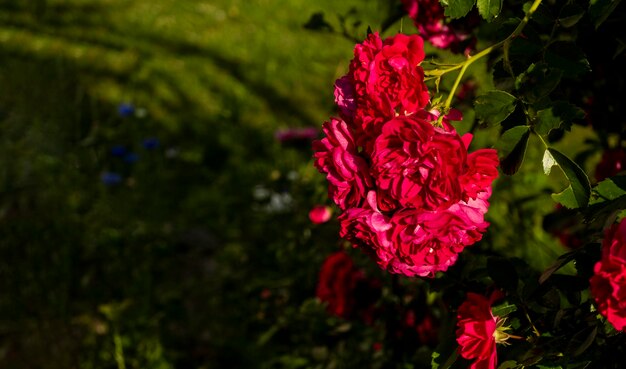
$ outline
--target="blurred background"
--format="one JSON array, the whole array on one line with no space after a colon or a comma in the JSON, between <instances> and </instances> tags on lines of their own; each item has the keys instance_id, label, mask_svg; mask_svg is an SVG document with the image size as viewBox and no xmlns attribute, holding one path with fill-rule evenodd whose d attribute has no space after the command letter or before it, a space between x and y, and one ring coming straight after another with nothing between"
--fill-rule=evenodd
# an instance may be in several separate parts
<instances>
[{"instance_id":1,"label":"blurred background","mask_svg":"<svg viewBox=\"0 0 626 369\"><path fill-rule=\"evenodd\" d=\"M319 135L322 122L335 113L332 84L346 72L355 41L365 36L368 24L376 28L398 4L375 0L337 2L332 0L0 0L0 368L227 368L382 367L388 362L400 363L398 350L386 351L381 341L404 339L412 363L421 355L429 362L431 352L418 349L437 340L414 329L415 321L426 321L420 307L432 302L417 280L404 283L383 273L358 250L349 252L366 274L380 280L370 285L401 310L388 313L395 333L366 322L349 322L331 314L315 296L319 269L326 256L342 247L336 222L314 224L307 214L316 205L328 205L325 178L312 167L310 141ZM536 193L547 181L521 172L516 183L503 179L504 195L524 200L495 199L490 219L496 230L485 237L489 243L505 248L531 237L538 270L564 250L542 227L543 216L554 209L547 191ZM403 26L400 20L389 31L395 33ZM477 138L476 144L486 146L488 138ZM467 130L473 119L471 110L466 117ZM522 257L528 250L520 246L515 252ZM400 332L409 324L412 334Z\"/></svg>"},{"instance_id":2,"label":"blurred background","mask_svg":"<svg viewBox=\"0 0 626 369\"><path fill-rule=\"evenodd\" d=\"M304 26L313 13L329 8L343 14L358 3L360 20L378 12L379 2L228 0L0 0L0 331L0 368L200 368L255 367L281 353L263 348L258 336L274 325L271 304L286 306L314 295L315 277L323 256L313 245L322 237L312 235L308 212L313 204L327 201L322 177L311 165L310 141L333 110L332 82L344 72L354 44L335 34L309 31ZM326 238L335 241L322 249L337 247L336 228L329 229ZM292 134L286 129L314 128Z\"/></svg>"}]
</instances>

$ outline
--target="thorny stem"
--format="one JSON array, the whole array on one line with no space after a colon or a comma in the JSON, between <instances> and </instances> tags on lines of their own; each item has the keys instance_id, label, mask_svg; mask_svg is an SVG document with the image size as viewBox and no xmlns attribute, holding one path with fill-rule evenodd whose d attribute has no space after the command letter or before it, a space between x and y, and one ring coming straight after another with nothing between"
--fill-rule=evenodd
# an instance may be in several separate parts
<instances>
[{"instance_id":1,"label":"thorny stem","mask_svg":"<svg viewBox=\"0 0 626 369\"><path fill-rule=\"evenodd\" d=\"M458 69L461 69L451 89L444 106L442 117L449 111L455 92L459 85L467 68L475 61L487 55L492 51L510 42L515 38L520 35L534 13L542 2L542 0L534 0L534 1L525 16L520 22L514 31L505 39L491 46L468 58L464 62L449 68L440 71L439 76Z\"/></svg>"}]
</instances>

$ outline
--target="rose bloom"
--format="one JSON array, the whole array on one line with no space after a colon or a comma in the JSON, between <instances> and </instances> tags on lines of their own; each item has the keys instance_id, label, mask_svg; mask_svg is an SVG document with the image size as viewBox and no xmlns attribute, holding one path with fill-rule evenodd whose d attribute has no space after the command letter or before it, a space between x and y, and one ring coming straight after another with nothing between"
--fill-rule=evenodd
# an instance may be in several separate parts
<instances>
[{"instance_id":1,"label":"rose bloom","mask_svg":"<svg viewBox=\"0 0 626 369\"><path fill-rule=\"evenodd\" d=\"M434 277L435 273L446 270L457 261L458 255L466 247L479 241L489 224L483 219L489 207L488 200L491 194L491 183L498 175L497 167L498 163L497 153L492 149L482 149L466 155L466 149L472 137L454 138L443 131L442 135L450 141L442 146L452 145L456 150L442 150L444 155L431 147L423 160L418 153L422 145L414 140L389 140L388 150L377 150L381 158L374 156L372 174L379 186L378 190L369 190L366 202L361 206L348 209L339 216L340 226L340 235L369 253L383 269L410 276ZM436 137L435 128L427 124L422 127L428 137ZM395 124L386 126L381 137L385 137L386 130L393 131ZM412 120L409 118L397 118L401 125ZM410 130L420 129L420 123L415 123ZM421 162L425 162L425 168L420 168ZM446 165L454 166L447 169Z\"/></svg>"},{"instance_id":2,"label":"rose bloom","mask_svg":"<svg viewBox=\"0 0 626 369\"><path fill-rule=\"evenodd\" d=\"M329 197L342 209L359 206L362 202L368 189L372 184L369 172L369 167L364 158L359 155L352 131L344 121L340 119L333 118L328 122L323 123L323 130L326 137L313 142L314 158L314 164L321 173L325 173L329 184Z\"/></svg>"},{"instance_id":3,"label":"rose bloom","mask_svg":"<svg viewBox=\"0 0 626 369\"><path fill-rule=\"evenodd\" d=\"M474 360L469 369L495 369L497 364L497 358L496 343L500 343L505 342L509 337L508 333L503 332L509 328L501 325L505 322L492 314L491 307L494 301L502 296L500 292L496 290L489 299L481 295L470 292L467 295L466 299L459 307L457 313L457 329L456 333L459 350L460 355L465 359Z\"/></svg>"},{"instance_id":4,"label":"rose bloom","mask_svg":"<svg viewBox=\"0 0 626 369\"><path fill-rule=\"evenodd\" d=\"M369 137L374 137L378 134L383 123L397 115L410 115L425 107L429 100L429 94L424 81L424 71L419 64L424 60L423 39L416 35L410 35L398 34L383 41L377 33L372 33L360 44L356 45L348 74L338 79L335 84L335 100L338 106L342 117L353 126L360 139L364 140ZM364 144L360 140L359 145Z\"/></svg>"},{"instance_id":5,"label":"rose bloom","mask_svg":"<svg viewBox=\"0 0 626 369\"><path fill-rule=\"evenodd\" d=\"M358 316L367 323L373 322L374 308L374 304L379 297L381 288L380 283L376 280L367 278L362 270L358 269L354 264L350 256L345 251L339 251L328 256L320 269L316 293L317 298L326 303L328 312L334 315L347 319Z\"/></svg>"},{"instance_id":6,"label":"rose bloom","mask_svg":"<svg viewBox=\"0 0 626 369\"><path fill-rule=\"evenodd\" d=\"M626 169L626 150L620 148L603 151L601 160L595 170L595 175L596 181L600 182L607 178L614 176Z\"/></svg>"},{"instance_id":7,"label":"rose bloom","mask_svg":"<svg viewBox=\"0 0 626 369\"><path fill-rule=\"evenodd\" d=\"M465 168L467 152L461 139L456 132L434 127L430 122L413 116L408 117L398 117L386 123L374 144L372 154L372 173L377 183L379 206L384 212L399 207L406 207L433 210L446 208L462 199L463 193L459 179Z\"/></svg>"},{"instance_id":8,"label":"rose bloom","mask_svg":"<svg viewBox=\"0 0 626 369\"><path fill-rule=\"evenodd\" d=\"M619 224L615 224L608 229L605 234L602 245L602 255L601 260L596 263L594 267L594 274L590 280L590 291L596 303L598 310L617 330L626 331L626 222L622 220Z\"/></svg>"},{"instance_id":9,"label":"rose bloom","mask_svg":"<svg viewBox=\"0 0 626 369\"><path fill-rule=\"evenodd\" d=\"M475 47L476 39L472 34L472 30L477 26L480 21L475 11L470 12L467 16L461 19L455 19L448 21L445 16L444 9L438 0L402 0L405 9L419 31L421 36L435 47L443 49L448 49L454 53L469 52Z\"/></svg>"}]
</instances>

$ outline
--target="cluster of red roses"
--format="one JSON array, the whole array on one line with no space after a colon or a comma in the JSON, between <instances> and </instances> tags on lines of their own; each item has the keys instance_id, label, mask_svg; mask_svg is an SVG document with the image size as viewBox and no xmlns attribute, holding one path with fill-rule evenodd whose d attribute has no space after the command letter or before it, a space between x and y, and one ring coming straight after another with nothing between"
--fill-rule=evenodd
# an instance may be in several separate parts
<instances>
[{"instance_id":1,"label":"cluster of red roses","mask_svg":"<svg viewBox=\"0 0 626 369\"><path fill-rule=\"evenodd\" d=\"M374 32L362 43L356 45L348 73L335 82L335 99L341 115L323 124L324 138L313 143L315 166L329 181L329 196L343 212L339 217L341 225L340 235L373 255L382 269L410 276L432 277L437 271L444 271L455 262L459 253L467 246L479 241L488 224L484 219L491 193L491 183L498 175L498 158L494 149L483 149L467 153L472 136L468 133L461 138L447 119L460 119L460 113L450 114L442 119L437 111L428 111L429 93L424 82L424 72L420 64L424 58L423 41L420 36L399 34L383 40Z\"/></svg>"}]
</instances>

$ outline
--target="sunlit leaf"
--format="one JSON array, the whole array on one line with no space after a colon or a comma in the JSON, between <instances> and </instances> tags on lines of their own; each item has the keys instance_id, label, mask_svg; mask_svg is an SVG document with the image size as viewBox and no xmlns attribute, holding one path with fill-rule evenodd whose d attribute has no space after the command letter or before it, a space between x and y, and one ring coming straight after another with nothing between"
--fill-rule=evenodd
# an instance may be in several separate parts
<instances>
[{"instance_id":1,"label":"sunlit leaf","mask_svg":"<svg viewBox=\"0 0 626 369\"><path fill-rule=\"evenodd\" d=\"M574 162L566 156L557 150L549 147L547 150L554 160L562 170L564 174L569 182L569 186L560 193L552 195L552 198L564 206L571 209L574 208L586 207L588 205L591 193L591 188L589 179L584 171Z\"/></svg>"},{"instance_id":2,"label":"sunlit leaf","mask_svg":"<svg viewBox=\"0 0 626 369\"><path fill-rule=\"evenodd\" d=\"M490 22L494 20L499 14L501 10L502 6L502 0L477 0L477 5L479 13L484 19Z\"/></svg>"},{"instance_id":3,"label":"sunlit leaf","mask_svg":"<svg viewBox=\"0 0 626 369\"><path fill-rule=\"evenodd\" d=\"M460 18L465 16L473 7L477 0L447 0L447 6L445 7L444 14L452 18Z\"/></svg>"}]
</instances>

